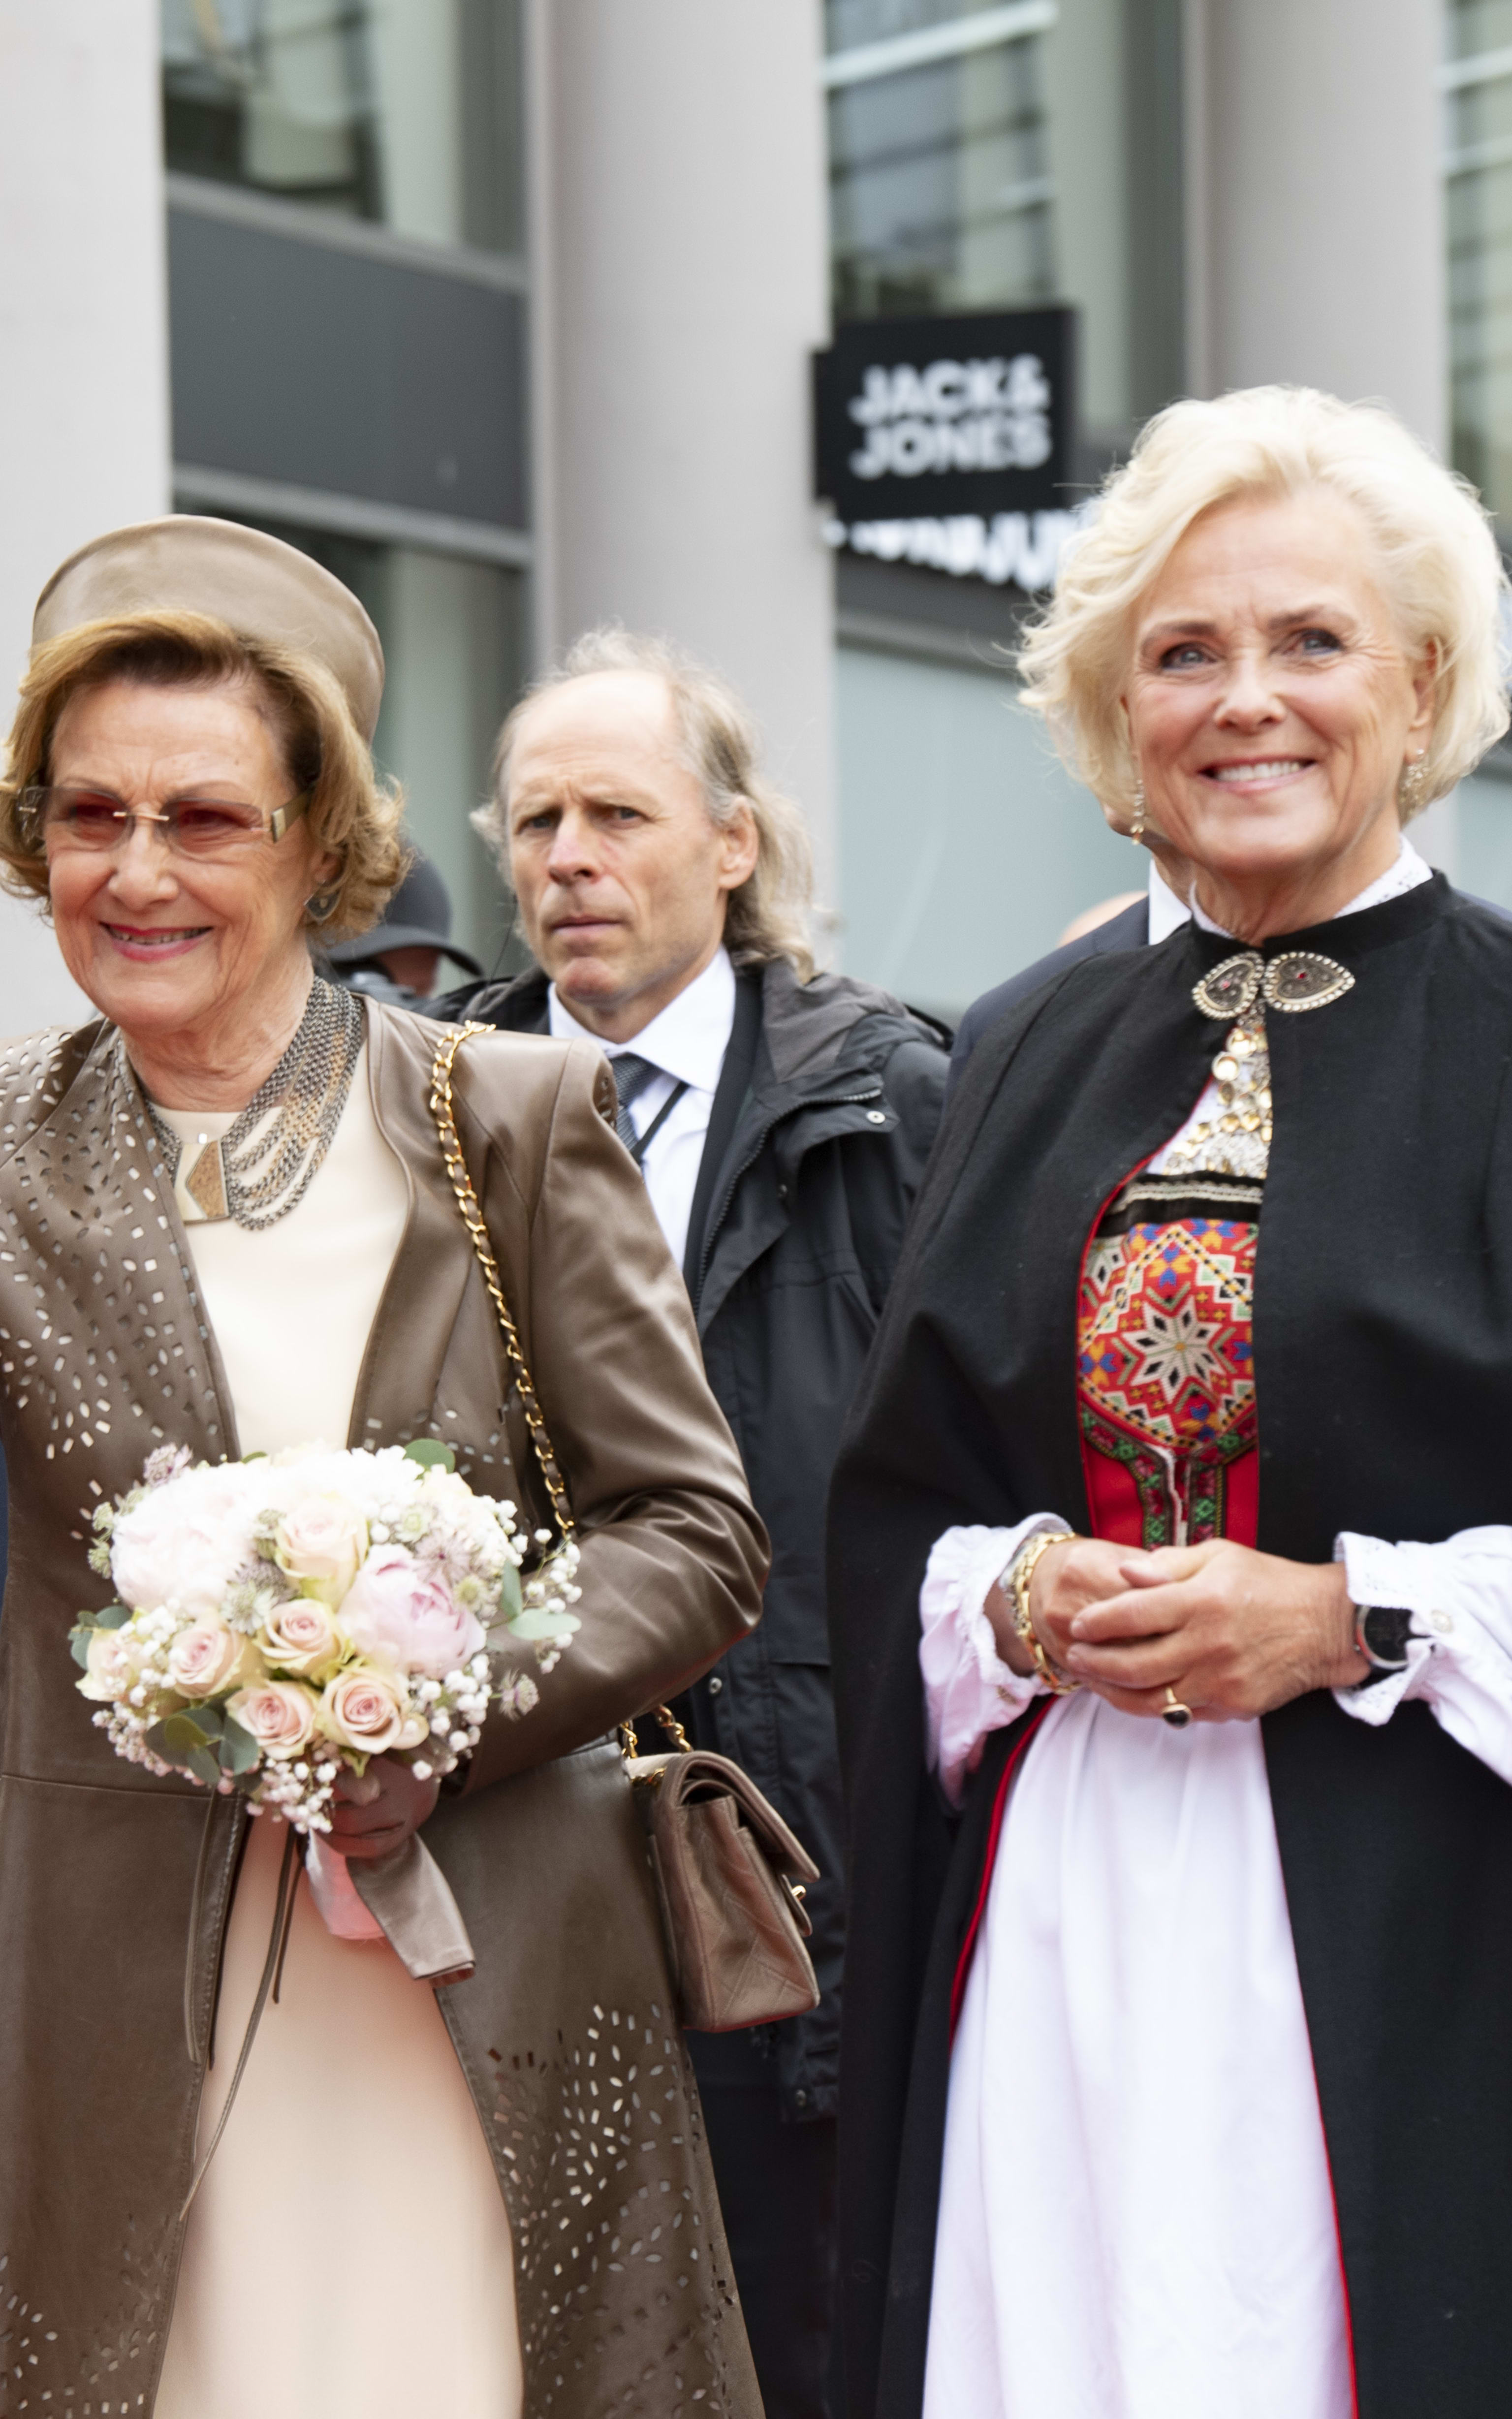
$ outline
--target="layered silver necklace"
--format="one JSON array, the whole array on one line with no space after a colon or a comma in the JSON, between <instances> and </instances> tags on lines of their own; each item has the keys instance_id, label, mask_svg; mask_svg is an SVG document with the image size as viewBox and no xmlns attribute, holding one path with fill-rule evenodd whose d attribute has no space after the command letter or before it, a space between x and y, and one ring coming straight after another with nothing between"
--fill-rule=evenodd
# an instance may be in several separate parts
<instances>
[{"instance_id":1,"label":"layered silver necklace","mask_svg":"<svg viewBox=\"0 0 1512 2419\"><path fill-rule=\"evenodd\" d=\"M345 1108L363 1041L364 1023L362 1003L351 992L316 977L301 1024L277 1065L223 1136L203 1138L183 1184L207 1221L232 1220L243 1228L259 1231L286 1216L301 1201L324 1160ZM185 1145L143 1090L145 1107L176 1183Z\"/></svg>"}]
</instances>

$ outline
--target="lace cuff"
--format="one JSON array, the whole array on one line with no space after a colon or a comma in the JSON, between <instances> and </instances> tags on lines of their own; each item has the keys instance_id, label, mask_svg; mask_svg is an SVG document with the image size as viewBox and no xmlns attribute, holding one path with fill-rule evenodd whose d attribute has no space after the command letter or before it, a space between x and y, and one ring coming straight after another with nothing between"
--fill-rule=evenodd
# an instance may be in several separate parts
<instances>
[{"instance_id":1,"label":"lace cuff","mask_svg":"<svg viewBox=\"0 0 1512 2419\"><path fill-rule=\"evenodd\" d=\"M958 1527L944 1532L932 1549L919 1597L921 1626L919 1658L925 1694L929 1764L952 1805L959 1805L966 1776L976 1768L988 1734L1018 1718L1041 1687L1036 1675L1020 1676L1001 1660L983 1607L994 1582L1025 1544L1041 1531L1063 1530L1069 1525L1052 1514L1038 1514L1012 1528Z\"/></svg>"}]
</instances>

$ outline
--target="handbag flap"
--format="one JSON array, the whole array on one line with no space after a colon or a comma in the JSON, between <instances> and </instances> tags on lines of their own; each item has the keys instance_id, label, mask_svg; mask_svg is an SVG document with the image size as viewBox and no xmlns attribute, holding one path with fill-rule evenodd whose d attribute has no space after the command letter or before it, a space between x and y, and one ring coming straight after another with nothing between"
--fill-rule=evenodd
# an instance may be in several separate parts
<instances>
[{"instance_id":1,"label":"handbag flap","mask_svg":"<svg viewBox=\"0 0 1512 2419\"><path fill-rule=\"evenodd\" d=\"M656 1787L669 1812L697 1800L701 1794L732 1797L768 1861L780 1872L808 1884L820 1878L820 1870L785 1822L738 1764L712 1750L695 1749L625 1761L631 1780Z\"/></svg>"}]
</instances>

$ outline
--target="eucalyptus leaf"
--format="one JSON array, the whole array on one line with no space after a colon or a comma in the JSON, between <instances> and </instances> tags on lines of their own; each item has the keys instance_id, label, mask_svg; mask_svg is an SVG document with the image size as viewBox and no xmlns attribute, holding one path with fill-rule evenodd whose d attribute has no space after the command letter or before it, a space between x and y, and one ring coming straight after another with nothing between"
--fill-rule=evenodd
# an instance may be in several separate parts
<instances>
[{"instance_id":1,"label":"eucalyptus leaf","mask_svg":"<svg viewBox=\"0 0 1512 2419\"><path fill-rule=\"evenodd\" d=\"M202 1720L203 1708L193 1712L179 1710L166 1717L160 1727L164 1744L158 1751L177 1763L189 1763L195 1753L203 1752L220 1734L219 1719L212 1731Z\"/></svg>"},{"instance_id":2,"label":"eucalyptus leaf","mask_svg":"<svg viewBox=\"0 0 1512 2419\"><path fill-rule=\"evenodd\" d=\"M115 1630L125 1626L132 1617L131 1609L118 1603L114 1603L89 1616L92 1626L99 1628Z\"/></svg>"},{"instance_id":3,"label":"eucalyptus leaf","mask_svg":"<svg viewBox=\"0 0 1512 2419\"><path fill-rule=\"evenodd\" d=\"M506 1564L500 1584L500 1605L501 1616L512 1623L518 1618L523 1610L522 1587L518 1570L514 1564Z\"/></svg>"},{"instance_id":4,"label":"eucalyptus leaf","mask_svg":"<svg viewBox=\"0 0 1512 2419\"><path fill-rule=\"evenodd\" d=\"M217 1757L208 1749L201 1749L184 1759L185 1766L208 1788L217 1789L222 1777L221 1767Z\"/></svg>"},{"instance_id":5,"label":"eucalyptus leaf","mask_svg":"<svg viewBox=\"0 0 1512 2419\"><path fill-rule=\"evenodd\" d=\"M439 1440L423 1438L410 1441L404 1448L405 1456L425 1468L440 1467L450 1472L455 1470L455 1456L451 1447Z\"/></svg>"},{"instance_id":6,"label":"eucalyptus leaf","mask_svg":"<svg viewBox=\"0 0 1512 2419\"><path fill-rule=\"evenodd\" d=\"M145 1734L144 1744L155 1755L165 1761L176 1761L169 1749L164 1736L165 1723L160 1719L149 1726Z\"/></svg>"},{"instance_id":7,"label":"eucalyptus leaf","mask_svg":"<svg viewBox=\"0 0 1512 2419\"><path fill-rule=\"evenodd\" d=\"M90 1641L94 1633L92 1625L81 1623L69 1631L70 1650L74 1660L81 1669L87 1669L89 1646Z\"/></svg>"},{"instance_id":8,"label":"eucalyptus leaf","mask_svg":"<svg viewBox=\"0 0 1512 2419\"><path fill-rule=\"evenodd\" d=\"M234 1777L248 1773L256 1764L260 1752L255 1738L230 1714L225 1717L220 1749L220 1762L224 1770Z\"/></svg>"}]
</instances>

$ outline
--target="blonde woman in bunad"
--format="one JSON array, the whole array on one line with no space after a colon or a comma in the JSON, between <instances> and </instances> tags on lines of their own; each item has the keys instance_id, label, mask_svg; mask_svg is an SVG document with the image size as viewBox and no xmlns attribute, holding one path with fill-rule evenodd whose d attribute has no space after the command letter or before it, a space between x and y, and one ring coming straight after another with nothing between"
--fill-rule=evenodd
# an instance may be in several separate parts
<instances>
[{"instance_id":1,"label":"blonde woman in bunad","mask_svg":"<svg viewBox=\"0 0 1512 2419\"><path fill-rule=\"evenodd\" d=\"M11 1045L0 1065L0 1411L11 1493L10 1560L0 1641L0 2411L205 2419L599 2419L599 2414L760 2413L641 1841L609 1733L702 1672L756 1620L765 1552L729 1434L705 1386L683 1288L614 1125L613 1082L591 1047L509 1036L469 1039L455 1064L459 1141L579 1529L581 1629L522 1719L490 1711L473 1757L445 1782L388 1754L340 1782L332 1832L308 1868L282 1864L286 1826L244 1801L116 1758L73 1684L69 1625L111 1592L85 1561L90 1509L131 1487L163 1442L209 1461L301 1444L447 1443L464 1478L545 1526L552 1510L428 1102L440 1027L318 979L311 939L370 926L402 871L397 799L376 784L369 749L383 678L378 638L357 600L314 562L260 532L187 516L111 533L65 563L42 593L0 806L7 886L42 901L95 1020ZM434 1989L390 1945L348 1876L422 1830L471 1942L472 1975ZM285 1871L298 1875L279 1987L252 2028Z\"/></svg>"},{"instance_id":2,"label":"blonde woman in bunad","mask_svg":"<svg viewBox=\"0 0 1512 2419\"><path fill-rule=\"evenodd\" d=\"M856 2419L1504 2419L1512 2366L1512 925L1434 875L1401 826L1461 778L1506 726L1501 558L1477 500L1384 409L1276 387L1170 407L1114 476L1022 658L1026 686L1112 821L1191 868L1193 917L1162 941L1063 963L978 1040L946 1121L832 1496L834 1612L855 1871L841 2126L847 2384Z\"/></svg>"}]
</instances>

